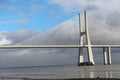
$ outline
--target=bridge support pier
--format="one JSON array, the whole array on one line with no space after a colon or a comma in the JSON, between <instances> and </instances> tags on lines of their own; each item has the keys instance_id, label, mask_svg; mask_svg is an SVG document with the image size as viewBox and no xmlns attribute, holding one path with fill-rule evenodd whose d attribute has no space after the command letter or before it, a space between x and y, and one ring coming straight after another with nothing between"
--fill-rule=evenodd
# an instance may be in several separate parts
<instances>
[{"instance_id":1,"label":"bridge support pier","mask_svg":"<svg viewBox=\"0 0 120 80\"><path fill-rule=\"evenodd\" d=\"M111 48L109 47L107 48L108 52L108 64L111 65Z\"/></svg>"},{"instance_id":2,"label":"bridge support pier","mask_svg":"<svg viewBox=\"0 0 120 80\"><path fill-rule=\"evenodd\" d=\"M103 55L104 65L108 65L106 64L111 65L111 48L109 47L104 47L103 50Z\"/></svg>"},{"instance_id":3,"label":"bridge support pier","mask_svg":"<svg viewBox=\"0 0 120 80\"><path fill-rule=\"evenodd\" d=\"M103 57L104 65L107 65L107 48L103 48Z\"/></svg>"},{"instance_id":4,"label":"bridge support pier","mask_svg":"<svg viewBox=\"0 0 120 80\"><path fill-rule=\"evenodd\" d=\"M83 57L83 48L79 48L79 52L78 59L78 65L82 65L80 64L84 62Z\"/></svg>"}]
</instances>

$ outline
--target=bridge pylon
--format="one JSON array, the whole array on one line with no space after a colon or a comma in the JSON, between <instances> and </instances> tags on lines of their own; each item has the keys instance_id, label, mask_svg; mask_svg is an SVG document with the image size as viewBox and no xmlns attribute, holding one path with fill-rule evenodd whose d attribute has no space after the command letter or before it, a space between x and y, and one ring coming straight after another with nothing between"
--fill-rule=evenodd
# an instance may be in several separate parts
<instances>
[{"instance_id":1,"label":"bridge pylon","mask_svg":"<svg viewBox=\"0 0 120 80\"><path fill-rule=\"evenodd\" d=\"M79 48L78 63L78 66L89 65L94 65L95 64L94 60L93 55L91 44L89 33L88 28L88 19L87 12L85 9L84 14L84 18L85 22L84 20L85 24L85 29L84 33L83 30L82 25L83 27L82 22L82 18L80 14L79 15L79 27L80 31L79 29L80 33L80 38L79 45L83 46L84 44L84 40L83 36L85 35L86 39L87 51L88 58L88 62L84 62L83 53L83 47L81 48Z\"/></svg>"}]
</instances>

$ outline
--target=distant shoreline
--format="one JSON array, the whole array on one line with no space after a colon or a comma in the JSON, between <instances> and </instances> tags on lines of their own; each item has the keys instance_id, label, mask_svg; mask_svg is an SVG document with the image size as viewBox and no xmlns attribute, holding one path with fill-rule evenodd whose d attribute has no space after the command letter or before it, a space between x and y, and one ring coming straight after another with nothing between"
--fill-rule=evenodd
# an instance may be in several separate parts
<instances>
[{"instance_id":1,"label":"distant shoreline","mask_svg":"<svg viewBox=\"0 0 120 80\"><path fill-rule=\"evenodd\" d=\"M71 78L69 79L24 79L27 80L120 80L119 78Z\"/></svg>"},{"instance_id":2,"label":"distant shoreline","mask_svg":"<svg viewBox=\"0 0 120 80\"><path fill-rule=\"evenodd\" d=\"M8 67L10 66L6 67L0 66L0 69L13 69L26 68L34 68L47 67L55 67L68 66L72 66L81 67L76 65L78 64L61 64L59 65L42 65L30 66L14 66ZM97 64L94 66L106 66L104 65L100 63L101 64ZM120 65L120 63L113 63L115 64L110 64L113 65Z\"/></svg>"},{"instance_id":3,"label":"distant shoreline","mask_svg":"<svg viewBox=\"0 0 120 80\"><path fill-rule=\"evenodd\" d=\"M99 78L101 77L93 78L62 78L60 79L61 78L56 79L58 78L53 79L49 78L51 79L47 78L35 79L28 78L24 78L12 77L0 77L1 80L8 79L8 80L11 79L15 79L28 80L120 80L120 78Z\"/></svg>"},{"instance_id":4,"label":"distant shoreline","mask_svg":"<svg viewBox=\"0 0 120 80\"><path fill-rule=\"evenodd\" d=\"M47 67L55 67L68 66L77 66L77 64L63 64L61 65L49 65L37 66L24 66L16 67L18 66L8 67L0 67L0 69L13 69L26 68L34 68Z\"/></svg>"},{"instance_id":5,"label":"distant shoreline","mask_svg":"<svg viewBox=\"0 0 120 80\"><path fill-rule=\"evenodd\" d=\"M101 78L97 77L99 78L74 78L62 79L22 79L25 80L120 80L119 78Z\"/></svg>"}]
</instances>

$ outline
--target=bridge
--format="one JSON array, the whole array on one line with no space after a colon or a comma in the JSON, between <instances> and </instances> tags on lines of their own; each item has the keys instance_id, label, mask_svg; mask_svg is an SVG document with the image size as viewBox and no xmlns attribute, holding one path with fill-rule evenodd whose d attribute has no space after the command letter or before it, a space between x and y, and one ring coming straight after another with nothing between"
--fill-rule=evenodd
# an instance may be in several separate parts
<instances>
[{"instance_id":1,"label":"bridge","mask_svg":"<svg viewBox=\"0 0 120 80\"><path fill-rule=\"evenodd\" d=\"M14 49L18 48L16 49L23 48L79 48L78 61L78 66L87 65L95 65L94 56L93 58L93 53L92 49L95 48L103 48L103 55L104 63L105 65L109 64L110 66L111 62L111 48L120 48L120 45L92 45L91 42L89 34L88 26L88 22L87 11L85 11L84 14L85 22L84 20L85 24L85 31L83 31L82 18L80 14L79 15L79 33L80 31L79 45L14 45L4 46L0 46L0 49ZM86 48L87 48L88 60L88 62L84 62L83 55L83 49ZM83 35L84 36L86 37L86 44L83 43L84 41Z\"/></svg>"}]
</instances>

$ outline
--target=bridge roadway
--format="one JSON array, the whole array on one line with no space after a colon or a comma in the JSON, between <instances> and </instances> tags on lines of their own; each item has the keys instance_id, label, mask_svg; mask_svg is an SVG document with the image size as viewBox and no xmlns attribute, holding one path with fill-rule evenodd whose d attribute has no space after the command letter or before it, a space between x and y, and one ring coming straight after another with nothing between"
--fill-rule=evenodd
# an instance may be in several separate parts
<instances>
[{"instance_id":1,"label":"bridge roadway","mask_svg":"<svg viewBox=\"0 0 120 80\"><path fill-rule=\"evenodd\" d=\"M25 48L88 48L88 45L82 45L84 46L80 45L12 45L6 46L7 45L3 46L0 46L0 49L12 49ZM111 48L120 48L120 45L90 45L92 49L93 48L103 48L103 57L104 65L111 64Z\"/></svg>"},{"instance_id":2,"label":"bridge roadway","mask_svg":"<svg viewBox=\"0 0 120 80\"><path fill-rule=\"evenodd\" d=\"M82 45L84 46L80 45L8 45L10 46L3 45L5 46L0 46L0 49L9 49L13 48L11 49L20 48L87 48L89 46L87 45ZM108 48L106 47L115 48L120 48L120 45L91 45L92 48Z\"/></svg>"}]
</instances>

